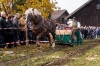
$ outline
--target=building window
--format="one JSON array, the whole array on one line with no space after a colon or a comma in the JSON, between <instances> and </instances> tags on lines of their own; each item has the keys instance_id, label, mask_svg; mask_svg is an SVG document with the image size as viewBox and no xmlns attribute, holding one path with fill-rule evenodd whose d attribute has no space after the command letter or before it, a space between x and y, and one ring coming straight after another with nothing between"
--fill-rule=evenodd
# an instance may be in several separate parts
<instances>
[{"instance_id":1,"label":"building window","mask_svg":"<svg viewBox=\"0 0 100 66\"><path fill-rule=\"evenodd\" d=\"M62 18L62 22L64 22L64 18Z\"/></svg>"},{"instance_id":2,"label":"building window","mask_svg":"<svg viewBox=\"0 0 100 66\"><path fill-rule=\"evenodd\" d=\"M100 9L100 4L96 4L96 9Z\"/></svg>"}]
</instances>

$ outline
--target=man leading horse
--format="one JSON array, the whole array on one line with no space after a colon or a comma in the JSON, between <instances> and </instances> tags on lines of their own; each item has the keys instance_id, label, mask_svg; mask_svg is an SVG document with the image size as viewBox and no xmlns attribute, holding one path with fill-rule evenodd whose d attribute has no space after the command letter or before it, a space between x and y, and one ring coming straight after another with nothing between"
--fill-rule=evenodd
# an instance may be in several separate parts
<instances>
[{"instance_id":1,"label":"man leading horse","mask_svg":"<svg viewBox=\"0 0 100 66\"><path fill-rule=\"evenodd\" d=\"M73 22L69 23L70 27L72 27L72 31L71 40L73 44L75 40L76 37L77 41L76 39L77 42L77 45L80 44L80 39L81 41L82 42L80 30L80 26L81 26L80 22L77 21L76 17L73 17L72 21Z\"/></svg>"}]
</instances>

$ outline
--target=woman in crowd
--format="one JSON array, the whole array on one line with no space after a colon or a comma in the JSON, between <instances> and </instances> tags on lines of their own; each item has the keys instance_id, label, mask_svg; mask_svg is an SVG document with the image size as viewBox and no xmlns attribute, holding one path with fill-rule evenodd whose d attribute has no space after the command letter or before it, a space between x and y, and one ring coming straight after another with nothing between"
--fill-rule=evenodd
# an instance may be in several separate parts
<instances>
[{"instance_id":1,"label":"woman in crowd","mask_svg":"<svg viewBox=\"0 0 100 66\"><path fill-rule=\"evenodd\" d=\"M25 18L26 20L26 16L27 15L23 14L19 21L20 23L20 41L24 41L26 40L26 23ZM19 44L23 45L26 45L25 42Z\"/></svg>"},{"instance_id":2,"label":"woman in crowd","mask_svg":"<svg viewBox=\"0 0 100 66\"><path fill-rule=\"evenodd\" d=\"M11 29L13 28L14 28L13 21L14 16L12 15L8 15L7 25L7 29L8 28L12 28L10 29L8 31L8 39L9 37L8 42L14 42L15 37L14 36L14 29ZM8 47L9 48L13 47L15 45L13 44L9 44Z\"/></svg>"}]
</instances>

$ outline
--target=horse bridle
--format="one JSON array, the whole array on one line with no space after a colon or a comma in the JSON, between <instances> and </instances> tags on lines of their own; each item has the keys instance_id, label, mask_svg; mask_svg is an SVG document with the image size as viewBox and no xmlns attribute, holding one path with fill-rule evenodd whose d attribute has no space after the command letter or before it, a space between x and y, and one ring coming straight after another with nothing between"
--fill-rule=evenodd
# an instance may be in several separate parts
<instances>
[{"instance_id":1,"label":"horse bridle","mask_svg":"<svg viewBox=\"0 0 100 66\"><path fill-rule=\"evenodd\" d=\"M40 20L42 19L40 15L38 18L38 20L34 21L32 24L32 26L39 21L42 25L42 22ZM36 17L37 17L37 16L36 15Z\"/></svg>"},{"instance_id":2,"label":"horse bridle","mask_svg":"<svg viewBox=\"0 0 100 66\"><path fill-rule=\"evenodd\" d=\"M42 25L42 22L38 20L41 20L42 19L41 15L35 17L39 18L37 20L33 22L32 18L34 18L30 16L34 16L30 13L28 16L29 17L31 17L29 21L31 22L31 26L32 26L39 21Z\"/></svg>"}]
</instances>

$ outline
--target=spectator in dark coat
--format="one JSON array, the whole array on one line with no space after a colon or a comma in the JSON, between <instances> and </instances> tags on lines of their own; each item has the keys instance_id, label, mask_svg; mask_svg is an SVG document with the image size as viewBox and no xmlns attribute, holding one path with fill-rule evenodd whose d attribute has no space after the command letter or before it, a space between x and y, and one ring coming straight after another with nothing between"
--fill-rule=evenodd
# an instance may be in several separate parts
<instances>
[{"instance_id":1,"label":"spectator in dark coat","mask_svg":"<svg viewBox=\"0 0 100 66\"><path fill-rule=\"evenodd\" d=\"M29 40L33 40L32 37L31 25L28 21L27 25L28 31L28 38ZM29 41L29 44L32 44L32 41Z\"/></svg>"},{"instance_id":2,"label":"spectator in dark coat","mask_svg":"<svg viewBox=\"0 0 100 66\"><path fill-rule=\"evenodd\" d=\"M8 15L7 28L14 28L13 21L14 16L12 15ZM8 39L9 37L8 42L14 42L14 38L15 40L14 35L14 29L9 29L8 32ZM13 47L15 45L13 44L9 44L8 47L9 48Z\"/></svg>"},{"instance_id":3,"label":"spectator in dark coat","mask_svg":"<svg viewBox=\"0 0 100 66\"><path fill-rule=\"evenodd\" d=\"M0 30L0 48L4 48L5 46L4 42L5 44L5 37L7 33L6 30ZM6 24L6 13L5 12L1 12L0 23L0 28L6 28L7 27Z\"/></svg>"},{"instance_id":4,"label":"spectator in dark coat","mask_svg":"<svg viewBox=\"0 0 100 66\"><path fill-rule=\"evenodd\" d=\"M86 29L85 27L84 34L84 39L87 39L88 33L87 27Z\"/></svg>"},{"instance_id":5,"label":"spectator in dark coat","mask_svg":"<svg viewBox=\"0 0 100 66\"><path fill-rule=\"evenodd\" d=\"M18 21L20 16L19 13L16 13L14 17L14 22L13 20L14 24L15 29L16 27L15 32L15 42L18 42L19 41L20 29L19 31L20 26L19 21Z\"/></svg>"},{"instance_id":6,"label":"spectator in dark coat","mask_svg":"<svg viewBox=\"0 0 100 66\"><path fill-rule=\"evenodd\" d=\"M92 39L92 33L93 31L90 27L88 30L88 39Z\"/></svg>"},{"instance_id":7,"label":"spectator in dark coat","mask_svg":"<svg viewBox=\"0 0 100 66\"><path fill-rule=\"evenodd\" d=\"M100 38L100 26L98 29L97 35L98 33L98 38Z\"/></svg>"},{"instance_id":8,"label":"spectator in dark coat","mask_svg":"<svg viewBox=\"0 0 100 66\"><path fill-rule=\"evenodd\" d=\"M81 30L82 38L83 39L84 39L85 29L83 27L79 30Z\"/></svg>"}]
</instances>

